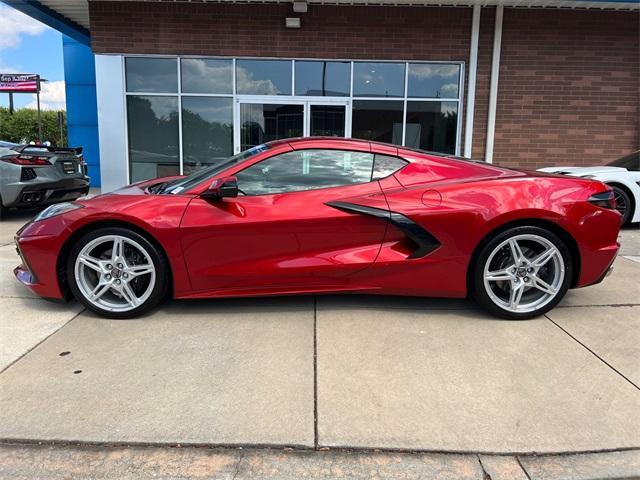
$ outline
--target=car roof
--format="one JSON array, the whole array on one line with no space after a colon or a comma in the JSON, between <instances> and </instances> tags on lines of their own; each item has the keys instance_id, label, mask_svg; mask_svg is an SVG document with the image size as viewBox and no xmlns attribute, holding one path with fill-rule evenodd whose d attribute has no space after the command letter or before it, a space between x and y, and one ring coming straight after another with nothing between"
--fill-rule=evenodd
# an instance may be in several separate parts
<instances>
[{"instance_id":1,"label":"car roof","mask_svg":"<svg viewBox=\"0 0 640 480\"><path fill-rule=\"evenodd\" d=\"M450 159L485 164L486 162L476 160L472 160L467 158L445 153L425 150L382 142L360 139L339 137L323 136L315 136L313 137L298 137L286 139L282 139L271 141L265 144L272 148L278 146L289 144L295 149L294 145L307 143L328 142L326 143L339 142L344 146L344 144L361 145L379 146L385 149L393 148L398 150L398 154L402 151L408 151L420 155L416 158L415 156L413 161L428 160L429 158Z\"/></svg>"}]
</instances>

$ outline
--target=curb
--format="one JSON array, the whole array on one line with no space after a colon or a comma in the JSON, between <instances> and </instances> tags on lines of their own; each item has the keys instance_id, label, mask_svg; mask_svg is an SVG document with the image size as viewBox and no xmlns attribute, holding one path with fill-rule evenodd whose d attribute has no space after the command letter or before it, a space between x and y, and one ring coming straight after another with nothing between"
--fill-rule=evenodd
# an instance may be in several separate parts
<instances>
[{"instance_id":1,"label":"curb","mask_svg":"<svg viewBox=\"0 0 640 480\"><path fill-rule=\"evenodd\" d=\"M201 478L246 480L251 479L272 479L287 480L331 478L365 479L378 478L477 480L591 480L640 479L640 449L592 453L529 455L496 455L472 453L450 453L383 451L379 450L266 448L247 447L143 446L81 444L44 442L1 442L0 447L0 478L22 479L45 478L52 480L68 478L137 479Z\"/></svg>"}]
</instances>

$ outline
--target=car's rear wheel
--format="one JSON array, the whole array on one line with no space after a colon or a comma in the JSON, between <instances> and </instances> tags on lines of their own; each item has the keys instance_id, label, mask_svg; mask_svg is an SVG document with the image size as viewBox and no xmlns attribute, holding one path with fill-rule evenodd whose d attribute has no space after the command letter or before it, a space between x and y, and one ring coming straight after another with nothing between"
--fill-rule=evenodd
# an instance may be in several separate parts
<instances>
[{"instance_id":1,"label":"car's rear wheel","mask_svg":"<svg viewBox=\"0 0 640 480\"><path fill-rule=\"evenodd\" d=\"M113 228L101 228L80 238L72 248L67 262L66 271L70 288L75 297L89 309L101 315L112 318L129 318L143 314L156 306L165 295L168 282L168 268L164 256L157 247L143 236L126 228L115 227Z\"/></svg>"},{"instance_id":2,"label":"car's rear wheel","mask_svg":"<svg viewBox=\"0 0 640 480\"><path fill-rule=\"evenodd\" d=\"M503 318L519 320L532 318L543 314L553 308L564 296L569 287L572 275L571 257L565 244L557 235L545 229L531 226L514 227L500 233L484 245L477 258L473 276L472 292L479 304L492 313Z\"/></svg>"},{"instance_id":3,"label":"car's rear wheel","mask_svg":"<svg viewBox=\"0 0 640 480\"><path fill-rule=\"evenodd\" d=\"M611 187L614 193L616 204L616 209L622 216L621 220L621 224L624 225L628 222L631 216L631 201L629 196L627 192L621 188L612 184Z\"/></svg>"}]
</instances>

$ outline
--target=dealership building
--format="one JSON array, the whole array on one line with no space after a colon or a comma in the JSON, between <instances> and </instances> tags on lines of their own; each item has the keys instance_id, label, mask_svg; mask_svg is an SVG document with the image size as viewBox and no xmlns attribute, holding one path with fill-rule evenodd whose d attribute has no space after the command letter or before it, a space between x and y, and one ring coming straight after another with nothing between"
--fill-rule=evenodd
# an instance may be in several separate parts
<instances>
[{"instance_id":1,"label":"dealership building","mask_svg":"<svg viewBox=\"0 0 640 480\"><path fill-rule=\"evenodd\" d=\"M8 4L64 32L70 142L84 144L96 183L109 190L144 178L190 172L257 144L280 138L322 135L368 139L468 157L507 166L532 169L552 165L585 165L605 163L639 148L640 3L636 0L438 0L267 2L194 1L5 0Z\"/></svg>"}]
</instances>

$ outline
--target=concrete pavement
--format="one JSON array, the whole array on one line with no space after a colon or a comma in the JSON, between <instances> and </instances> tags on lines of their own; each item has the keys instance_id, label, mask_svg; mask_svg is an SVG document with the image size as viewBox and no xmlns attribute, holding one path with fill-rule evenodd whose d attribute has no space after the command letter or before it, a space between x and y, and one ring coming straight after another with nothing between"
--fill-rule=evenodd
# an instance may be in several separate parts
<instances>
[{"instance_id":1,"label":"concrete pavement","mask_svg":"<svg viewBox=\"0 0 640 480\"><path fill-rule=\"evenodd\" d=\"M635 418L628 413L640 410L640 391L546 318L519 323L499 321L473 310L443 311L435 315L408 309L333 309L320 300L318 311L318 419L320 444L329 446L440 451L513 452L562 452L637 447L640 441L640 417ZM632 324L626 333L640 340ZM637 363L640 343L635 341L635 358Z\"/></svg>"},{"instance_id":2,"label":"concrete pavement","mask_svg":"<svg viewBox=\"0 0 640 480\"><path fill-rule=\"evenodd\" d=\"M265 445L305 448L339 447L513 454L552 453L640 448L640 420L632 412L640 411L640 281L640 246L636 230L623 231L623 248L612 275L599 285L573 291L545 318L524 322L506 322L488 318L467 301L392 297L338 296L169 303L152 315L139 320L117 321L96 318L74 303L59 306L33 297L6 272L18 261L11 243L14 230L27 219L21 216L0 225L0 265L0 371L0 439L136 444ZM488 456L485 468L508 472L518 461L511 456ZM396 462L393 455L379 459L380 465ZM378 460L363 457L358 462L378 465ZM620 456L622 465L635 465L627 456ZM538 477L529 478L556 478L541 471ZM332 466L348 461L338 456Z\"/></svg>"},{"instance_id":3,"label":"concrete pavement","mask_svg":"<svg viewBox=\"0 0 640 480\"><path fill-rule=\"evenodd\" d=\"M0 376L0 438L108 442L206 444L243 444L312 446L314 436L313 313L313 298L303 297L295 299L257 300L246 306L241 302L205 302L169 305L147 318L124 321L108 321L83 313Z\"/></svg>"}]
</instances>

